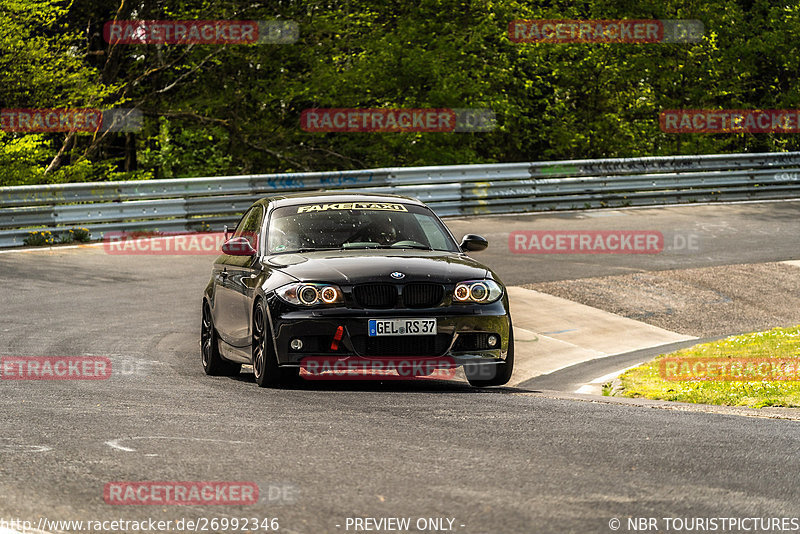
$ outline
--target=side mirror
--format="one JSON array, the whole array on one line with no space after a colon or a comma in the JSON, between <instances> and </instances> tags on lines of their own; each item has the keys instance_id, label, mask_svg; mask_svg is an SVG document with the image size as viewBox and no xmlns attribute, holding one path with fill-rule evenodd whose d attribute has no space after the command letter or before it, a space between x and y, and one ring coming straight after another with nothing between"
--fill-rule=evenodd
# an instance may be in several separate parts
<instances>
[{"instance_id":1,"label":"side mirror","mask_svg":"<svg viewBox=\"0 0 800 534\"><path fill-rule=\"evenodd\" d=\"M247 237L235 237L229 240L228 240L222 245L221 249L224 254L235 256L254 256L258 253L252 246Z\"/></svg>"},{"instance_id":2,"label":"side mirror","mask_svg":"<svg viewBox=\"0 0 800 534\"><path fill-rule=\"evenodd\" d=\"M463 252L475 252L485 250L488 246L488 241L483 237L478 235L472 234L467 234L463 236L460 246Z\"/></svg>"},{"instance_id":3,"label":"side mirror","mask_svg":"<svg viewBox=\"0 0 800 534\"><path fill-rule=\"evenodd\" d=\"M228 225L224 225L224 241L228 241L229 237L229 234Z\"/></svg>"}]
</instances>

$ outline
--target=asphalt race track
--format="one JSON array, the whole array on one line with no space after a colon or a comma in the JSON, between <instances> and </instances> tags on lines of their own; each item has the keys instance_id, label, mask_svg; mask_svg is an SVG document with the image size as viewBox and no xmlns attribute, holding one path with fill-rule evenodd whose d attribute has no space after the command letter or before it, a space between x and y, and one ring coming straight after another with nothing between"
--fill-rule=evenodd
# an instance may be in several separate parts
<instances>
[{"instance_id":1,"label":"asphalt race track","mask_svg":"<svg viewBox=\"0 0 800 534\"><path fill-rule=\"evenodd\" d=\"M2 293L0 356L103 356L111 359L114 371L107 381L0 381L0 518L67 520L160 519L239 517L278 518L281 532L314 534L358 531L346 527L347 517L453 518L452 531L467 534L610 532L609 522L618 517L628 533L628 517L800 517L800 422L683 410L656 403L648 407L565 396L529 388L474 389L459 381L369 382L308 382L296 389L260 390L246 371L236 378L213 378L203 375L199 352L200 298L210 273L212 256L113 256L96 247L0 254ZM800 202L775 202L448 220L457 237L469 231L488 236L491 248L477 257L497 270L508 285L646 271L800 259ZM667 250L659 255L521 255L508 252L509 230L578 229L659 229L669 243L675 234L696 234L698 246L690 250ZM247 506L113 506L103 500L104 485L116 481L250 481L262 488L260 503Z\"/></svg>"},{"instance_id":2,"label":"asphalt race track","mask_svg":"<svg viewBox=\"0 0 800 534\"><path fill-rule=\"evenodd\" d=\"M470 217L446 220L457 239L467 232L479 233L489 240L489 249L476 257L497 271L506 284L513 285L625 274L636 272L791 260L800 258L800 201L780 201L709 206L677 206L658 208L543 213L534 215L512 215L493 217ZM664 237L664 251L659 254L545 254L513 254L509 252L508 235L511 230L640 230L661 232Z\"/></svg>"}]
</instances>

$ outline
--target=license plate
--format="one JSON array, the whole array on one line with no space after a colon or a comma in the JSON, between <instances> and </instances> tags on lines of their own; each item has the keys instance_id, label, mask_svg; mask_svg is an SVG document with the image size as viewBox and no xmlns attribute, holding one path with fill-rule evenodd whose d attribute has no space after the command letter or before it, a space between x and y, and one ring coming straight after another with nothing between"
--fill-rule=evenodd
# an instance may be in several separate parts
<instances>
[{"instance_id":1,"label":"license plate","mask_svg":"<svg viewBox=\"0 0 800 534\"><path fill-rule=\"evenodd\" d=\"M368 327L370 337L381 336L427 335L435 335L437 332L437 319L373 319L369 320Z\"/></svg>"}]
</instances>

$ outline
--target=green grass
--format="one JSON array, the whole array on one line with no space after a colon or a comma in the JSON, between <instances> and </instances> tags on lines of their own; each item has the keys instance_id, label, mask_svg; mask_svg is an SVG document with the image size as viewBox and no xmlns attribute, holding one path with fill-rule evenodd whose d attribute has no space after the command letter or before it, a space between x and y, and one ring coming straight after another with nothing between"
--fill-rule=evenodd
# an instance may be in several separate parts
<instances>
[{"instance_id":1,"label":"green grass","mask_svg":"<svg viewBox=\"0 0 800 534\"><path fill-rule=\"evenodd\" d=\"M617 395L693 403L755 407L777 406L800 407L800 380L779 380L761 378L755 367L735 367L736 371L727 373L729 377L746 378L735 380L721 380L717 378L695 378L687 380L666 380L665 376L686 378L686 374L677 375L673 372L687 371L701 359L707 364L712 362L717 369L728 367L738 359L756 358L791 377L800 378L796 371L800 366L800 325L789 328L777 328L767 331L734 336L714 342L698 345L669 354L659 356L652 361L623 373L620 377L622 391ZM673 363L675 358L681 358L680 363Z\"/></svg>"}]
</instances>

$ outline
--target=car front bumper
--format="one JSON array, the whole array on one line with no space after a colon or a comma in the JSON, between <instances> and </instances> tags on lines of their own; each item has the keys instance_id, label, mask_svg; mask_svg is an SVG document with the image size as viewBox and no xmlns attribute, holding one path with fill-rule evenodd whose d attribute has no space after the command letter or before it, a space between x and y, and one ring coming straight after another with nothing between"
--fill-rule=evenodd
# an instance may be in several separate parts
<instances>
[{"instance_id":1,"label":"car front bumper","mask_svg":"<svg viewBox=\"0 0 800 534\"><path fill-rule=\"evenodd\" d=\"M485 305L454 305L443 307L411 310L403 309L371 310L339 308L289 309L277 302L272 302L270 317L278 361L281 366L300 366L305 358L316 357L372 361L385 359L430 358L451 359L458 366L466 364L495 364L504 362L508 353L511 323L505 298L494 303ZM406 318L436 318L438 333L434 336L368 336L368 323L369 319L401 319ZM493 347L488 346L487 337L493 334L499 336L500 343ZM301 350L291 349L290 342L296 338L304 342ZM342 326L341 339L335 340L338 328Z\"/></svg>"}]
</instances>

